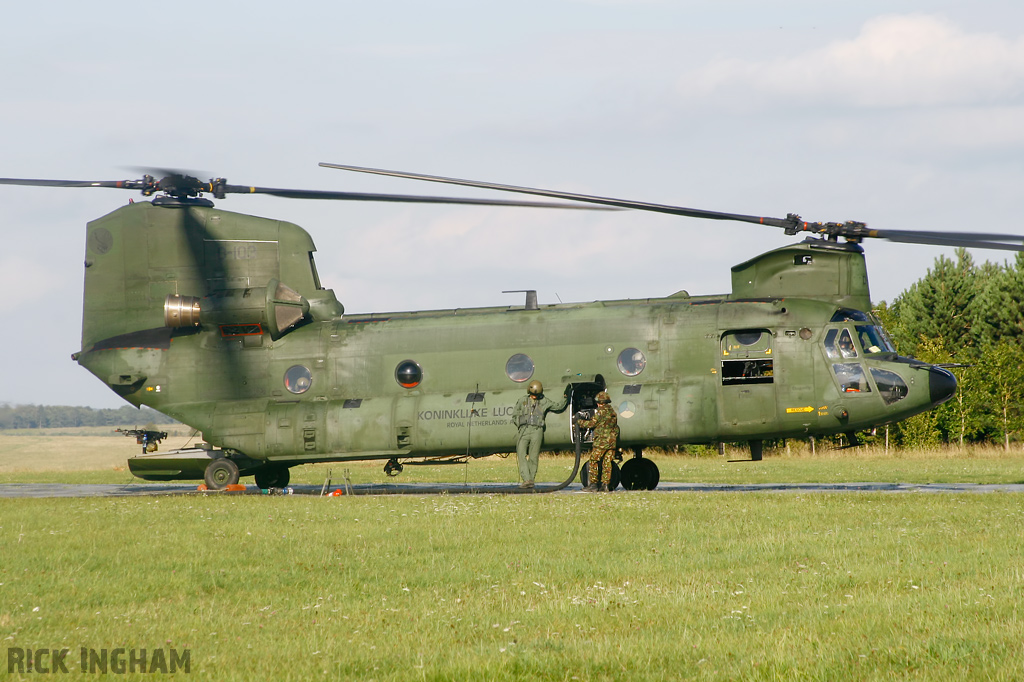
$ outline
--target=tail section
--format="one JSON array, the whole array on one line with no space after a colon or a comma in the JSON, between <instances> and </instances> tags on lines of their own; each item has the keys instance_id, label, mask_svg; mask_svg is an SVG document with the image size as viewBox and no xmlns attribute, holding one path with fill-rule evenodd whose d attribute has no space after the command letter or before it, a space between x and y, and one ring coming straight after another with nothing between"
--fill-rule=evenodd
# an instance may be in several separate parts
<instances>
[{"instance_id":1,"label":"tail section","mask_svg":"<svg viewBox=\"0 0 1024 682\"><path fill-rule=\"evenodd\" d=\"M294 224L216 210L206 202L165 201L132 203L87 224L82 334L82 350L75 359L130 402L158 405L159 400L146 400L145 393L163 392L162 387L146 384L155 375L167 376L165 356L174 338L205 333L204 350L226 348L221 338L240 336L277 338L314 317L324 319L339 317L344 310L331 291L320 288L312 258L315 248L308 234ZM183 400L202 400L201 389L177 397ZM235 359L227 352L221 359L230 365Z\"/></svg>"}]
</instances>

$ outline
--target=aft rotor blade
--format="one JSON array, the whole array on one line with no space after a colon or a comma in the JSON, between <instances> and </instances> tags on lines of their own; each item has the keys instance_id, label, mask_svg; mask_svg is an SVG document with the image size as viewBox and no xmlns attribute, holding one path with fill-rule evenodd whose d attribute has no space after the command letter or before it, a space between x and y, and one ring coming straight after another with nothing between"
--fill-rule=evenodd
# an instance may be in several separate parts
<instances>
[{"instance_id":1,"label":"aft rotor blade","mask_svg":"<svg viewBox=\"0 0 1024 682\"><path fill-rule=\"evenodd\" d=\"M173 171L156 171L157 173L166 172L166 176L159 179L151 175L139 180L103 181L50 180L38 179L0 178L0 184L48 187L94 187L138 190L148 195L161 191L174 195L195 196L208 193L218 197L228 194L263 194L285 198L303 199L408 203L469 205L567 209L574 210L614 210L618 209L565 203L428 196L347 192L318 190L285 189L226 184L221 178L206 182L198 180L194 177Z\"/></svg>"},{"instance_id":2,"label":"aft rotor blade","mask_svg":"<svg viewBox=\"0 0 1024 682\"><path fill-rule=\"evenodd\" d=\"M30 186L53 187L96 187L117 188L136 189L132 185L137 181L83 181L61 180L26 179L12 178L0 178L0 184Z\"/></svg>"},{"instance_id":3,"label":"aft rotor blade","mask_svg":"<svg viewBox=\"0 0 1024 682\"><path fill-rule=\"evenodd\" d=\"M225 185L223 189L225 193L247 194L264 194L287 198L323 200L340 200L409 203L451 204L551 208L582 210L614 210L610 209L551 202L521 201L430 196L366 193L317 190L302 190L256 187L248 187L237 185Z\"/></svg>"},{"instance_id":4,"label":"aft rotor blade","mask_svg":"<svg viewBox=\"0 0 1024 682\"><path fill-rule=\"evenodd\" d=\"M786 218L773 218L721 212L605 197L422 174L321 162L322 167L372 174L521 193L599 204L621 208L651 211L688 217L746 222L783 228L789 234L808 232L833 238L843 237L856 242L866 238L880 238L894 242L1018 251L1024 251L1024 235L956 232L877 230L867 228L865 223L855 221L822 223L805 221L796 214L788 214Z\"/></svg>"},{"instance_id":5,"label":"aft rotor blade","mask_svg":"<svg viewBox=\"0 0 1024 682\"><path fill-rule=\"evenodd\" d=\"M403 178L420 180L535 195L604 205L618 208L643 210L690 217L723 220L740 221L786 228L796 229L795 221L790 218L782 219L727 213L644 202L527 187L412 173L321 162L322 167Z\"/></svg>"}]
</instances>

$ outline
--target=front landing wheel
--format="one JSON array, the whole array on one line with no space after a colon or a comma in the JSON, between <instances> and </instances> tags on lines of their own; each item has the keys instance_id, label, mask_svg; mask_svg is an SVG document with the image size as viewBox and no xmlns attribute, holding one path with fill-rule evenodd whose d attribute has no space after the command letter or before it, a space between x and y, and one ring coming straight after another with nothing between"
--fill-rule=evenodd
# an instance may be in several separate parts
<instances>
[{"instance_id":1,"label":"front landing wheel","mask_svg":"<svg viewBox=\"0 0 1024 682\"><path fill-rule=\"evenodd\" d=\"M621 470L622 484L626 490L654 490L660 481L660 473L658 467L652 460L644 458L633 458L624 462Z\"/></svg>"},{"instance_id":2,"label":"front landing wheel","mask_svg":"<svg viewBox=\"0 0 1024 682\"><path fill-rule=\"evenodd\" d=\"M221 458L211 461L206 468L204 475L204 480L209 490L222 490L228 486L238 483L240 475L238 466L232 460L225 458Z\"/></svg>"}]
</instances>

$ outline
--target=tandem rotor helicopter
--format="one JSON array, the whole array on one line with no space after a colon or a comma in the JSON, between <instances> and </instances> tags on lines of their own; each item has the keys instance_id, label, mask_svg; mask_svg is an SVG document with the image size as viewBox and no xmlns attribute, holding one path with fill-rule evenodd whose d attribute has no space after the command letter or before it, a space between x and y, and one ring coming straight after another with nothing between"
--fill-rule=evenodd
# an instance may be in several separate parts
<instances>
[{"instance_id":1,"label":"tandem rotor helicopter","mask_svg":"<svg viewBox=\"0 0 1024 682\"><path fill-rule=\"evenodd\" d=\"M607 390L619 416L620 446L634 453L613 476L629 489L654 489L660 478L656 464L642 456L644 446L746 441L753 459L761 459L763 439L848 434L901 420L941 404L954 395L957 381L947 369L899 355L871 308L862 240L870 237L908 243L1024 251L1024 235L874 230L859 222L811 223L792 213L780 220L498 184L324 163L323 167L544 196L576 204L280 189L234 185L219 177L206 182L178 172L123 181L0 180L0 184L135 189L153 200L127 204L89 223L86 228L82 347L72 358L134 406L147 405L202 432L201 446L155 453L162 432L135 432L144 452L128 460L131 473L147 480L204 480L210 489L221 489L251 474L261 488L287 486L290 467L306 463L378 459L390 474L401 470L402 461L485 456L513 449L512 410L530 380L540 379L550 394L571 394L571 408L548 417L545 450L581 449L588 435L573 427L575 415L594 409L596 393ZM311 236L296 224L219 210L205 194L221 200L229 194L267 194L286 198L576 208L604 207L654 211L687 217L757 223L811 236L732 267L732 293L692 296L683 291L661 298L538 305L535 292L526 292L526 305L351 315L317 277Z\"/></svg>"}]
</instances>

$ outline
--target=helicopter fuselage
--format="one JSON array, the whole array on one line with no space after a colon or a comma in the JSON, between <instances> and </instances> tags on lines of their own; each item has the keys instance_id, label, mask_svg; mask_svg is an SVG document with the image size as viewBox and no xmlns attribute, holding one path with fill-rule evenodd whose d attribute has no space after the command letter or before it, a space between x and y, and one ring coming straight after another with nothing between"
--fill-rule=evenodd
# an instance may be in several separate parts
<instances>
[{"instance_id":1,"label":"helicopter fuselage","mask_svg":"<svg viewBox=\"0 0 1024 682\"><path fill-rule=\"evenodd\" d=\"M322 461L408 458L460 454L475 456L514 450L513 407L530 380L540 379L549 395L572 392L572 408L548 417L544 449L572 448L572 414L591 406L596 391L607 390L619 415L622 447L744 441L852 432L903 419L949 399L957 384L948 371L897 356L869 307L861 248L813 240L773 251L734 268L732 295L690 296L683 292L664 298L521 306L351 315L317 281L311 238L299 226L197 206L141 203L127 206L89 224L82 349L75 359L134 405L148 405L201 431L205 441L248 471ZM132 468L138 476L166 479L202 477L203 460L181 465L157 458Z\"/></svg>"}]
</instances>

